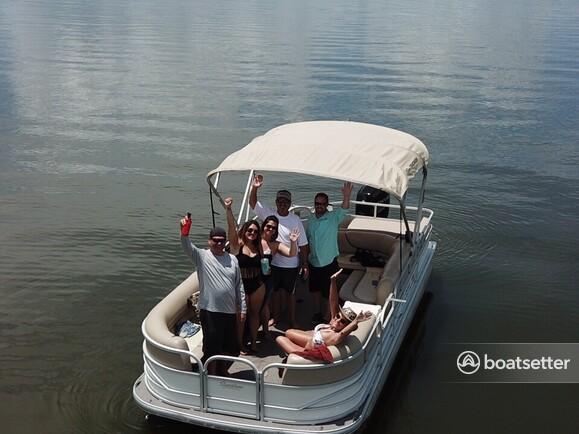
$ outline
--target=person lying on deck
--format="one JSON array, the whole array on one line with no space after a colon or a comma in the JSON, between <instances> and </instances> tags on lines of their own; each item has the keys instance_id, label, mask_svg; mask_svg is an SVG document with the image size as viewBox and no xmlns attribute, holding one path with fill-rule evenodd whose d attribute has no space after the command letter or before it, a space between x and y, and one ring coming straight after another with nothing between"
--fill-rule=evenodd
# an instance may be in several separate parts
<instances>
[{"instance_id":1,"label":"person lying on deck","mask_svg":"<svg viewBox=\"0 0 579 434\"><path fill-rule=\"evenodd\" d=\"M287 354L296 354L308 358L318 359L328 363L332 362L333 358L327 346L340 344L349 334L358 328L358 323L368 319L373 315L369 311L356 314L351 308L340 308L336 280L342 269L330 277L330 291L329 298L330 310L332 318L328 324L319 324L312 330L307 331L295 329L289 329L285 332L285 336L278 336L275 341L281 349Z\"/></svg>"}]
</instances>

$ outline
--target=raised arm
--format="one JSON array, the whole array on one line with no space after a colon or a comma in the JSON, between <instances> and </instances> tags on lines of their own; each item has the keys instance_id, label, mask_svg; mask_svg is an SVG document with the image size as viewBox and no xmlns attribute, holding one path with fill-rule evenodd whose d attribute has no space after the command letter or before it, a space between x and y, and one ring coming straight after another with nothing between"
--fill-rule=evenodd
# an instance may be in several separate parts
<instances>
[{"instance_id":1,"label":"raised arm","mask_svg":"<svg viewBox=\"0 0 579 434\"><path fill-rule=\"evenodd\" d=\"M339 268L339 271L334 274L330 277L330 290L329 299L330 313L332 319L339 313L339 298L337 288L337 276L344 270Z\"/></svg>"},{"instance_id":2,"label":"raised arm","mask_svg":"<svg viewBox=\"0 0 579 434\"><path fill-rule=\"evenodd\" d=\"M340 331L340 336L338 340L338 343L342 341L345 337L358 328L358 324L371 318L373 314L369 311L360 311L356 318L349 324Z\"/></svg>"},{"instance_id":3,"label":"raised arm","mask_svg":"<svg viewBox=\"0 0 579 434\"><path fill-rule=\"evenodd\" d=\"M194 264L198 265L199 255L197 247L190 241L189 236L190 228L192 223L191 214L188 212L185 217L180 220L181 245L184 251Z\"/></svg>"},{"instance_id":4,"label":"raised arm","mask_svg":"<svg viewBox=\"0 0 579 434\"><path fill-rule=\"evenodd\" d=\"M279 253L283 256L289 257L293 257L297 255L298 251L298 247L297 243L300 233L298 229L294 228L291 232L289 236L290 240L290 247L284 244L279 242L275 242L276 246L272 251L273 254Z\"/></svg>"},{"instance_id":5,"label":"raised arm","mask_svg":"<svg viewBox=\"0 0 579 434\"><path fill-rule=\"evenodd\" d=\"M233 255L237 255L240 247L238 234L237 230L237 226L235 220L232 209L233 200L231 197L227 197L224 201L224 206L225 204L227 218L228 228L228 237L230 245L230 251Z\"/></svg>"},{"instance_id":6,"label":"raised arm","mask_svg":"<svg viewBox=\"0 0 579 434\"><path fill-rule=\"evenodd\" d=\"M358 324L360 321L359 316L358 316L340 331L337 337L337 341L334 345L341 343L341 341L347 337L350 333L354 331L358 328Z\"/></svg>"},{"instance_id":7,"label":"raised arm","mask_svg":"<svg viewBox=\"0 0 579 434\"><path fill-rule=\"evenodd\" d=\"M263 184L263 176L261 175L257 175L257 173L254 177L250 192L249 199L249 204L252 210L253 209L254 209L256 205L258 200L257 195L257 191Z\"/></svg>"},{"instance_id":8,"label":"raised arm","mask_svg":"<svg viewBox=\"0 0 579 434\"><path fill-rule=\"evenodd\" d=\"M350 205L350 200L353 187L353 184L349 182L345 182L341 190L343 195L343 199L342 203L341 208L346 209L348 209Z\"/></svg>"}]
</instances>

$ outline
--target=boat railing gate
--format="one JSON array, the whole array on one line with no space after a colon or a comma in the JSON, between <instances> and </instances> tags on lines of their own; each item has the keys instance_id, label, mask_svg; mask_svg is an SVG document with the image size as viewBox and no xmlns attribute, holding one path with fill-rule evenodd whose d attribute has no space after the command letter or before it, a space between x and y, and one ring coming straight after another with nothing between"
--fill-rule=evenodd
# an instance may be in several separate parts
<instances>
[{"instance_id":1,"label":"boat railing gate","mask_svg":"<svg viewBox=\"0 0 579 434\"><path fill-rule=\"evenodd\" d=\"M258 420L264 420L264 414L265 398L264 394L265 382L265 373L270 369L310 370L324 368L329 368L327 364L314 364L302 365L282 363L273 363L265 366L261 372L250 360L238 357L222 355L212 356L203 364L199 358L189 350L177 349L154 341L148 334L145 328L146 318L142 325L142 332L145 339L143 343L143 350L145 365L148 359L170 371L185 375L200 375L200 399L201 405L198 409L204 412L210 411L216 413L230 414L248 417L246 413L241 414L222 410L209 408L207 403L208 399L207 392L209 375L207 369L209 363L219 360L241 363L249 366L255 375L256 395L256 411L254 418ZM371 336L376 334L379 342L376 349L377 367L381 366L384 360L384 353L389 349L383 344L386 338L394 334L393 318L398 304L405 301L394 298L394 292L387 299L382 307L366 341L356 352L343 359L332 362L332 366L345 365L353 362L360 357L365 357L365 362L368 356L367 351L368 346L372 340ZM164 351L189 357L199 366L199 372L190 372L172 368L162 364L149 355L145 343L147 342ZM247 382L251 380L237 379L229 377L211 376L229 381ZM169 391L174 391L161 379L155 379ZM158 397L160 399L168 402L166 398ZM280 386L273 383L267 383L274 386ZM388 309L389 303L393 307ZM173 404L180 404L169 402Z\"/></svg>"}]
</instances>

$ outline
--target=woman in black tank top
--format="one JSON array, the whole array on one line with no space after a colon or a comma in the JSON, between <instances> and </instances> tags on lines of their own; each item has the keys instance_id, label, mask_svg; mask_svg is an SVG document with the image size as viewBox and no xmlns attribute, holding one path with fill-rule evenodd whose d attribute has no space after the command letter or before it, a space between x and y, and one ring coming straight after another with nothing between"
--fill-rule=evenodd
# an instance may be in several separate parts
<instances>
[{"instance_id":1,"label":"woman in black tank top","mask_svg":"<svg viewBox=\"0 0 579 434\"><path fill-rule=\"evenodd\" d=\"M249 252L244 252L244 246L243 245L236 256L239 264L245 292L246 295L250 295L257 291L263 283L261 272L261 254L255 254L253 255ZM251 230L253 225L248 228Z\"/></svg>"},{"instance_id":2,"label":"woman in black tank top","mask_svg":"<svg viewBox=\"0 0 579 434\"><path fill-rule=\"evenodd\" d=\"M230 243L230 253L236 255L238 260L246 296L247 316L251 338L250 349L245 349L243 343L243 333L245 325L245 319L241 318L239 322L238 337L242 354L251 354L257 351L256 343L259 326L261 321L265 337L268 332L269 310L265 301L265 283L270 278L269 271L272 257L278 253L285 256L296 256L298 251L297 242L300 233L294 229L290 235L291 245L290 247L276 241L279 222L275 216L270 216L265 219L261 229L257 221L251 220L244 223L238 231L232 209L233 200L228 197L224 201L227 213L228 229L228 236ZM262 260L266 258L267 262L262 264Z\"/></svg>"},{"instance_id":3,"label":"woman in black tank top","mask_svg":"<svg viewBox=\"0 0 579 434\"><path fill-rule=\"evenodd\" d=\"M226 206L228 225L228 236L230 243L230 253L237 256L243 282L247 307L247 319L251 340L249 349L246 349L243 340L243 335L245 327L245 319L241 318L238 324L238 339L242 354L256 353L257 349L256 345L258 329L260 324L260 311L265 293L265 288L261 274L261 236L259 223L254 220L244 223L237 232L235 221L231 207L233 199L227 198L224 202Z\"/></svg>"}]
</instances>

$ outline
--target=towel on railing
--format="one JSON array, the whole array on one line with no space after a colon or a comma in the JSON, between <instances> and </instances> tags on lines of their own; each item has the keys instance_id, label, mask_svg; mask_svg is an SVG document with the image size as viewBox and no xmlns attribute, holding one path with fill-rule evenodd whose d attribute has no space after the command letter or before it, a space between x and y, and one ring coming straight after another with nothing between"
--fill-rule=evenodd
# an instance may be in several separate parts
<instances>
[{"instance_id":1,"label":"towel on railing","mask_svg":"<svg viewBox=\"0 0 579 434\"><path fill-rule=\"evenodd\" d=\"M294 354L298 355L305 358L318 360L322 361L326 363L333 363L333 356L328 348L324 343L314 348L305 349L304 351L295 352Z\"/></svg>"},{"instance_id":2,"label":"towel on railing","mask_svg":"<svg viewBox=\"0 0 579 434\"><path fill-rule=\"evenodd\" d=\"M201 328L202 327L198 324L192 323L191 321L187 321L183 323L179 329L179 336L183 338L188 338L195 335Z\"/></svg>"}]
</instances>

